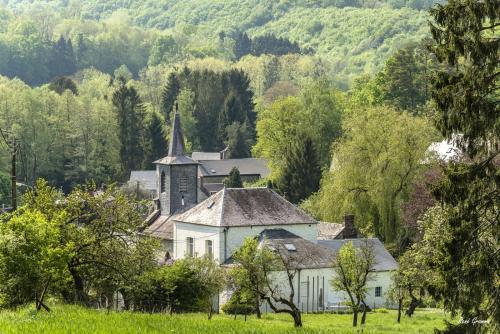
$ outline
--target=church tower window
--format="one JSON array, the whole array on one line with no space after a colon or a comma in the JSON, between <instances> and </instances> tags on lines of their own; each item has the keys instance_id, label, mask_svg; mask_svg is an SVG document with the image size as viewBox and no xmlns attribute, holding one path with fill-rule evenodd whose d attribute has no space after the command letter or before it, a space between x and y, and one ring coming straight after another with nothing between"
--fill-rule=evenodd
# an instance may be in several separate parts
<instances>
[{"instance_id":1,"label":"church tower window","mask_svg":"<svg viewBox=\"0 0 500 334\"><path fill-rule=\"evenodd\" d=\"M160 181L160 191L161 193L165 193L166 191L166 176L164 171L162 171Z\"/></svg>"}]
</instances>

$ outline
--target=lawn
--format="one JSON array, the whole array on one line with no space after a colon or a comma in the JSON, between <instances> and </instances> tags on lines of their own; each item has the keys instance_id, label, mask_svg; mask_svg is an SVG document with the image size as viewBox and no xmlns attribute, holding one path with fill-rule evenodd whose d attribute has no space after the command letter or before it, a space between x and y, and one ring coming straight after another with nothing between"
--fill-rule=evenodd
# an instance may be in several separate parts
<instances>
[{"instance_id":1,"label":"lawn","mask_svg":"<svg viewBox=\"0 0 500 334\"><path fill-rule=\"evenodd\" d=\"M135 333L200 333L204 334L247 333L251 334L264 333L361 333L361 329L357 331L351 328L351 315L323 314L313 314L303 315L304 327L298 330L294 330L291 318L284 315L267 314L260 321L253 316L245 322L241 316L237 320L225 315L217 315L209 322L204 314L188 314L178 315L133 313L129 312L110 312L86 309L75 306L56 306L51 313L42 312L37 314L30 308L23 309L16 311L0 311L0 334L23 333L49 333L53 334L88 333L114 333L118 334ZM445 319L450 319L440 310L417 310L416 315L411 319L403 317L400 326L396 322L396 312L392 311L385 313L369 313L367 317L367 323L362 333L432 333L435 327L443 328Z\"/></svg>"}]
</instances>

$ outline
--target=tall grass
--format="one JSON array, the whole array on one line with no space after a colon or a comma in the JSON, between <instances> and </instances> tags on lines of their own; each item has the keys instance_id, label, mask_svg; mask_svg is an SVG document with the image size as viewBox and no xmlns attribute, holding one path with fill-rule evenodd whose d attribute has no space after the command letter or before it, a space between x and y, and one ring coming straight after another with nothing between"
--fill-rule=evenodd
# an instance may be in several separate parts
<instances>
[{"instance_id":1,"label":"tall grass","mask_svg":"<svg viewBox=\"0 0 500 334\"><path fill-rule=\"evenodd\" d=\"M268 314L260 320L250 316L246 322L241 317L235 320L231 317L224 315L217 315L209 322L204 314L184 314L171 316L167 314L151 314L124 312L110 312L95 310L91 310L75 306L55 306L51 313L41 312L37 314L31 309L26 308L16 311L6 311L0 312L0 334L25 333L75 334L100 333L123 334L134 333L166 333L185 334L189 333L212 334L240 333L249 334L269 333L273 334L292 333L361 333L360 328L356 330L351 327L352 315L322 314L312 314L304 315L304 328L295 330L291 318L284 315ZM431 333L435 327L443 328L445 319L449 320L441 310L417 310L416 315L411 319L403 317L401 325L396 323L396 314L393 310L386 313L368 313L367 323L362 333Z\"/></svg>"}]
</instances>

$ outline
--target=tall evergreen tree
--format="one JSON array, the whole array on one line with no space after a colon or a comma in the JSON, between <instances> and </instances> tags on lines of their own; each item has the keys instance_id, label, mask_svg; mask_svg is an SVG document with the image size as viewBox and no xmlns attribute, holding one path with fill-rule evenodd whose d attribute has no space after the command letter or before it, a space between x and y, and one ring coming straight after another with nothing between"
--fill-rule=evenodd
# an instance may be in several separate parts
<instances>
[{"instance_id":1,"label":"tall evergreen tree","mask_svg":"<svg viewBox=\"0 0 500 334\"><path fill-rule=\"evenodd\" d=\"M167 83L163 91L162 96L162 100L161 109L164 116L168 123L170 119L170 113L171 113L178 95L180 91L181 87L180 81L176 73L173 72L168 75Z\"/></svg>"},{"instance_id":2,"label":"tall evergreen tree","mask_svg":"<svg viewBox=\"0 0 500 334\"><path fill-rule=\"evenodd\" d=\"M292 146L290 152L286 157L285 167L281 176L277 182L278 189L283 192L286 198L293 203L299 203L307 198L319 189L321 177L321 170L319 160L313 142L309 137L304 140L299 142Z\"/></svg>"},{"instance_id":3,"label":"tall evergreen tree","mask_svg":"<svg viewBox=\"0 0 500 334\"><path fill-rule=\"evenodd\" d=\"M236 38L234 46L234 55L236 59L239 59L246 55L251 53L252 46L252 42L251 40L245 32L241 33L239 33Z\"/></svg>"},{"instance_id":4,"label":"tall evergreen tree","mask_svg":"<svg viewBox=\"0 0 500 334\"><path fill-rule=\"evenodd\" d=\"M241 125L239 122L235 122L227 127L227 139L226 143L228 150L228 156L231 158L245 158L250 157L250 150L252 145L252 141L247 127L245 123Z\"/></svg>"},{"instance_id":5,"label":"tall evergreen tree","mask_svg":"<svg viewBox=\"0 0 500 334\"><path fill-rule=\"evenodd\" d=\"M242 183L241 175L237 167L233 167L230 172L228 176L224 181L224 186L228 188L243 188L243 181Z\"/></svg>"},{"instance_id":6,"label":"tall evergreen tree","mask_svg":"<svg viewBox=\"0 0 500 334\"><path fill-rule=\"evenodd\" d=\"M450 327L445 331L456 333L498 332L500 325L500 313L498 275L500 268L498 257L500 250L500 226L499 213L500 193L498 187L500 180L499 161L500 116L498 99L499 75L499 48L500 2L493 0L474 1L466 0L450 0L444 5L438 5L431 10L433 21L431 32L437 44L434 50L439 60L447 64L451 70L437 72L434 79L432 96L437 110L437 126L448 139L455 140L459 146L470 158L467 163L451 163L445 173L445 179L434 192L449 214L445 219L452 238L440 249L446 255L436 267L446 283L435 294L443 297L445 307L455 313L460 313L463 319L487 320L490 324L479 324L470 320Z\"/></svg>"},{"instance_id":7,"label":"tall evergreen tree","mask_svg":"<svg viewBox=\"0 0 500 334\"><path fill-rule=\"evenodd\" d=\"M147 139L149 143L148 151L148 155L146 159L145 163L151 167L153 167L152 162L161 158L167 155L168 148L168 144L165 131L164 122L162 118L157 112L152 113L147 126Z\"/></svg>"},{"instance_id":8,"label":"tall evergreen tree","mask_svg":"<svg viewBox=\"0 0 500 334\"><path fill-rule=\"evenodd\" d=\"M131 170L140 169L145 159L144 130L144 117L145 109L141 99L134 87L127 87L125 80L121 76L118 80L118 86L112 97L112 101L116 111L119 127L119 136L121 144L120 150L120 154L123 176L126 177Z\"/></svg>"}]
</instances>

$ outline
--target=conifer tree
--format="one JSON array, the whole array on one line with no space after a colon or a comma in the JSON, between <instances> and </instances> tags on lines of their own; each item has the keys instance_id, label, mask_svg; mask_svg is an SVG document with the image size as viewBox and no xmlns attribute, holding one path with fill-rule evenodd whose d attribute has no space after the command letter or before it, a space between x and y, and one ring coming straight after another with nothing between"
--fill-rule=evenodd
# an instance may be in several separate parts
<instances>
[{"instance_id":1,"label":"conifer tree","mask_svg":"<svg viewBox=\"0 0 500 334\"><path fill-rule=\"evenodd\" d=\"M286 198L293 203L299 203L307 198L319 189L321 177L321 169L318 157L313 142L309 137L304 140L299 142L292 146L290 153L286 156L285 167L282 174L277 183L278 189L283 192Z\"/></svg>"},{"instance_id":2,"label":"conifer tree","mask_svg":"<svg viewBox=\"0 0 500 334\"><path fill-rule=\"evenodd\" d=\"M181 86L177 73L173 72L168 75L167 83L163 91L162 96L162 101L161 108L165 118L168 122L170 119L170 114L174 106L176 100L181 88Z\"/></svg>"},{"instance_id":3,"label":"conifer tree","mask_svg":"<svg viewBox=\"0 0 500 334\"><path fill-rule=\"evenodd\" d=\"M167 155L168 148L168 144L163 120L161 116L157 112L153 112L147 126L147 132L149 144L148 151L148 156L146 159L145 163L153 168L152 162L161 158Z\"/></svg>"},{"instance_id":4,"label":"conifer tree","mask_svg":"<svg viewBox=\"0 0 500 334\"><path fill-rule=\"evenodd\" d=\"M435 295L443 297L445 308L459 314L466 320L455 326L450 325L446 332L460 333L498 332L500 321L498 274L500 270L498 259L500 231L499 213L500 193L498 188L499 180L499 160L500 116L498 100L499 74L499 49L500 2L492 0L475 1L465 0L450 0L444 5L438 5L430 11L434 21L430 29L436 44L434 51L440 61L448 65L449 70L437 72L434 78L432 95L437 111L437 126L445 137L456 142L460 148L469 158L467 162L451 163L445 172L445 178L435 191L435 195L449 213L445 219L452 238L439 249L446 255L441 263L433 265L446 282ZM469 319L486 320L488 324L479 324Z\"/></svg>"},{"instance_id":5,"label":"conifer tree","mask_svg":"<svg viewBox=\"0 0 500 334\"><path fill-rule=\"evenodd\" d=\"M142 164L145 160L144 129L143 125L145 109L141 99L134 87L127 87L125 80L121 76L118 80L118 87L113 95L112 101L116 111L119 127L119 136L121 144L120 150L120 154L123 176L127 176L130 171L142 168Z\"/></svg>"},{"instance_id":6,"label":"conifer tree","mask_svg":"<svg viewBox=\"0 0 500 334\"><path fill-rule=\"evenodd\" d=\"M237 167L233 167L230 172L228 178L224 179L224 183L225 187L230 188L243 188L243 185L240 173Z\"/></svg>"},{"instance_id":7,"label":"conifer tree","mask_svg":"<svg viewBox=\"0 0 500 334\"><path fill-rule=\"evenodd\" d=\"M235 41L234 48L234 55L236 59L239 59L246 55L251 53L252 46L252 42L251 40L246 33L239 33Z\"/></svg>"}]
</instances>

